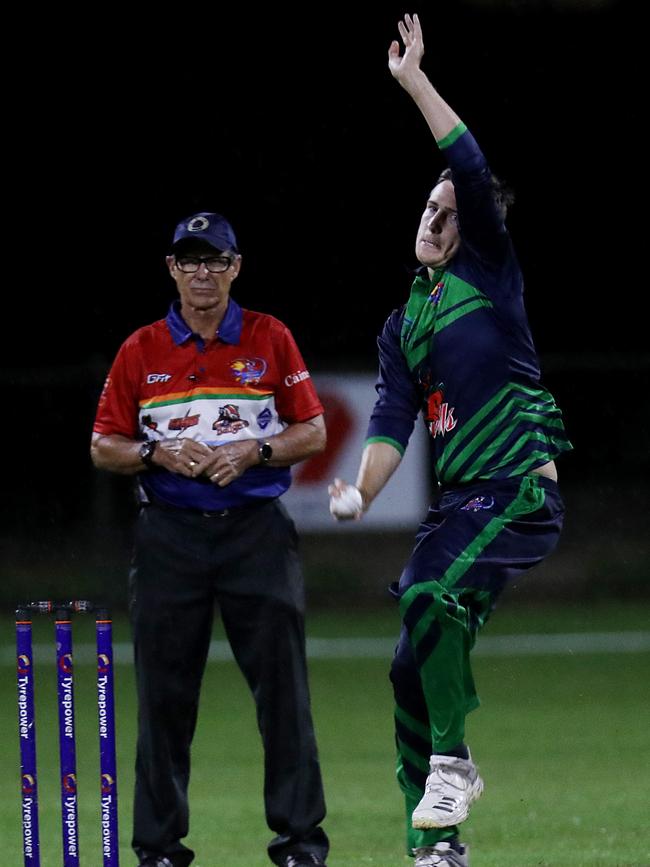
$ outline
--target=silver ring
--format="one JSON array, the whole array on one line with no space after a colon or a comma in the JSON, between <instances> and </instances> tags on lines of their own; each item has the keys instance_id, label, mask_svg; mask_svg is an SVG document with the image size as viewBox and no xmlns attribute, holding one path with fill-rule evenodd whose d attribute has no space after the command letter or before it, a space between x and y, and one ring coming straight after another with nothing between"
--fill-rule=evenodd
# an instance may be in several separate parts
<instances>
[{"instance_id":1,"label":"silver ring","mask_svg":"<svg viewBox=\"0 0 650 867\"><path fill-rule=\"evenodd\" d=\"M190 468L194 468L197 464L197 462L193 460L190 460L189 462L189 466Z\"/></svg>"},{"instance_id":2,"label":"silver ring","mask_svg":"<svg viewBox=\"0 0 650 867\"><path fill-rule=\"evenodd\" d=\"M211 479L218 479L219 477L219 473L216 473L211 476Z\"/></svg>"}]
</instances>

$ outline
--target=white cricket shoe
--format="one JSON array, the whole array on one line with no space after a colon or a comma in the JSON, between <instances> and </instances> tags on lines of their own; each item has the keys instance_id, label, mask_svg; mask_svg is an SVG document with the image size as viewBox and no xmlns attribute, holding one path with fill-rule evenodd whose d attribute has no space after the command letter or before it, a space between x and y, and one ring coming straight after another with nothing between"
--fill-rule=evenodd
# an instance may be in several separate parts
<instances>
[{"instance_id":1,"label":"white cricket shoe","mask_svg":"<svg viewBox=\"0 0 650 867\"><path fill-rule=\"evenodd\" d=\"M415 858L414 867L469 867L468 851L468 847L461 845L461 852L455 849L447 842L440 842L433 846L420 847L413 850Z\"/></svg>"},{"instance_id":2,"label":"white cricket shoe","mask_svg":"<svg viewBox=\"0 0 650 867\"><path fill-rule=\"evenodd\" d=\"M427 778L424 795L412 815L412 827L418 829L428 829L452 826L466 820L472 803L479 798L483 790L483 782L470 756L467 760L456 757L433 754L430 759L430 773Z\"/></svg>"}]
</instances>

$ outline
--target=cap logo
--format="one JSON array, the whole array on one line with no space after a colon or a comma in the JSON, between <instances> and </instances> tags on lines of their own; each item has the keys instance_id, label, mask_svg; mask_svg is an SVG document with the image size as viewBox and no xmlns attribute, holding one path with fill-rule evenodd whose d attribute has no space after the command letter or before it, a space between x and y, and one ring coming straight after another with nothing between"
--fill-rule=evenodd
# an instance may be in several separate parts
<instances>
[{"instance_id":1,"label":"cap logo","mask_svg":"<svg viewBox=\"0 0 650 867\"><path fill-rule=\"evenodd\" d=\"M208 219L202 216L198 216L193 218L187 225L187 230L190 232L200 232L205 230L209 227L209 223Z\"/></svg>"}]
</instances>

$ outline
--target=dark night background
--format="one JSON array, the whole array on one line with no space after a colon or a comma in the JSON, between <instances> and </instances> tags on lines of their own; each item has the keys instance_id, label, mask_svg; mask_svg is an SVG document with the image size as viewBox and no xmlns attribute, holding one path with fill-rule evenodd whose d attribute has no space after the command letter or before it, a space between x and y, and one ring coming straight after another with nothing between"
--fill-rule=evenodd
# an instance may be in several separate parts
<instances>
[{"instance_id":1,"label":"dark night background","mask_svg":"<svg viewBox=\"0 0 650 867\"><path fill-rule=\"evenodd\" d=\"M419 112L387 71L386 51L404 11L420 12L429 77L476 135L495 172L510 181L518 196L509 221L527 282L527 305L547 384L561 405L576 451L559 464L570 510L565 557L556 564L576 593L596 578L603 587L614 573L622 594L648 587L647 508L650 457L648 397L650 357L645 319L632 299L640 293L639 264L630 256L629 173L620 145L633 134L628 83L634 77L622 12L615 2L496 2L460 0L408 8L387 2L369 13L325 3L296 14L283 5L189 8L145 21L100 6L87 18L42 20L5 108L13 131L5 142L10 239L18 258L5 257L5 433L9 445L2 594L8 603L24 592L81 592L89 580L107 581L122 600L131 511L127 482L94 472L88 457L88 443L100 384L119 345L137 327L163 316L175 292L163 263L176 222L202 208L223 212L234 225L245 261L233 294L242 305L272 313L290 325L312 371L375 370L375 336L389 312L407 298L415 232L425 197L442 164Z\"/></svg>"}]
</instances>

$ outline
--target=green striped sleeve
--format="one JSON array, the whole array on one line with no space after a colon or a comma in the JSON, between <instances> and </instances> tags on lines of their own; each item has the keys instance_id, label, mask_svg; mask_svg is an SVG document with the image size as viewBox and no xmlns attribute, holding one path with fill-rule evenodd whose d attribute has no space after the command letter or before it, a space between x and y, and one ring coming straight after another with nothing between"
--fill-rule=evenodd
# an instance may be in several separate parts
<instances>
[{"instance_id":1,"label":"green striped sleeve","mask_svg":"<svg viewBox=\"0 0 650 867\"><path fill-rule=\"evenodd\" d=\"M383 442L388 444L392 446L403 456L405 452L405 447L400 443L392 438L388 437L378 436L374 436L368 438L365 442L365 446L375 443Z\"/></svg>"},{"instance_id":2,"label":"green striped sleeve","mask_svg":"<svg viewBox=\"0 0 650 867\"><path fill-rule=\"evenodd\" d=\"M437 142L439 149L444 149L452 145L461 135L467 131L466 125L461 121L455 128L442 139Z\"/></svg>"}]
</instances>

